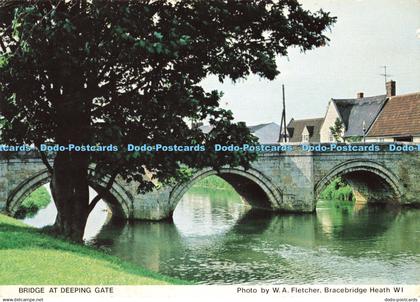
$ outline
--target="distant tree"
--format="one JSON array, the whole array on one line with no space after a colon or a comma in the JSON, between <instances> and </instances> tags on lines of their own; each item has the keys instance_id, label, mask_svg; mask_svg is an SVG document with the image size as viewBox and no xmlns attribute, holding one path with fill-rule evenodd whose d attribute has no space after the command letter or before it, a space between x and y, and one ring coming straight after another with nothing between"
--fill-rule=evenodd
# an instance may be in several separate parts
<instances>
[{"instance_id":1,"label":"distant tree","mask_svg":"<svg viewBox=\"0 0 420 302\"><path fill-rule=\"evenodd\" d=\"M363 141L363 136L351 136L353 137L348 137L346 138L346 142L353 143L358 143Z\"/></svg>"},{"instance_id":2,"label":"distant tree","mask_svg":"<svg viewBox=\"0 0 420 302\"><path fill-rule=\"evenodd\" d=\"M2 0L0 12L0 92L4 97L0 99L0 109L7 121L2 136L5 142L35 144L49 142L63 145L114 144L121 148L122 152L58 152L51 167L41 154L52 176L51 189L58 212L56 227L64 235L74 240L81 240L88 215L98 201L110 188L118 175L129 181L136 180L141 191L150 190L154 185L144 177L147 169L157 179L162 182L181 178L185 166L192 168L212 167L217 169L225 165L249 167L249 163L256 156L242 152L234 153L215 153L211 147L214 143L235 144L255 142L244 123L234 123L232 113L219 107L221 93L217 91L206 92L201 86L201 81L210 75L216 75L221 82L228 78L235 81L253 74L272 80L279 74L276 62L276 55L287 55L288 47L297 47L304 51L325 45L328 40L324 33L336 20L324 11L314 13L304 10L296 0L218 0L210 1L188 0L182 1L162 0L129 1L77 0L49 0L8 1ZM160 152L148 153L128 152L123 149L126 144L194 144L203 141L208 147L206 152ZM107 175L108 183L90 205L88 191L88 168L94 164L97 175ZM191 120L196 122L208 120L214 129L206 135L197 127L188 127Z\"/></svg>"},{"instance_id":3,"label":"distant tree","mask_svg":"<svg viewBox=\"0 0 420 302\"><path fill-rule=\"evenodd\" d=\"M334 125L329 128L331 133L336 141L338 142L342 142L343 140L342 138L344 126L342 121L340 120L342 119L337 118L334 123Z\"/></svg>"}]
</instances>

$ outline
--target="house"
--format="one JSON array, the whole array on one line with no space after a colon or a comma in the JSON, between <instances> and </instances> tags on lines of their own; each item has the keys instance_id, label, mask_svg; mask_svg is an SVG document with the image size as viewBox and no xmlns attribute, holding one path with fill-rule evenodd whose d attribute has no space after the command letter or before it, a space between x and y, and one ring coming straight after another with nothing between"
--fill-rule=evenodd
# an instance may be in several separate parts
<instances>
[{"instance_id":1,"label":"house","mask_svg":"<svg viewBox=\"0 0 420 302\"><path fill-rule=\"evenodd\" d=\"M332 142L336 141L330 128L333 127L337 119L340 121L343 127L341 137L346 141L352 141L362 140L376 119L386 103L387 99L395 95L395 81L391 81L386 84L387 90L387 95L382 95L369 97L365 97L362 92L358 93L356 98L352 99L331 99L328 104L327 110L321 130L320 135L320 142Z\"/></svg>"},{"instance_id":2,"label":"house","mask_svg":"<svg viewBox=\"0 0 420 302\"><path fill-rule=\"evenodd\" d=\"M270 123L260 124L253 126L249 126L250 132L258 138L260 144L272 144L277 143L279 136L280 131L280 127L281 126L276 123L272 122Z\"/></svg>"},{"instance_id":3,"label":"house","mask_svg":"<svg viewBox=\"0 0 420 302\"><path fill-rule=\"evenodd\" d=\"M279 135L280 130L280 126L276 123L273 122L269 123L265 123L252 126L248 126L249 129L251 133L257 137L260 144L272 144L277 143ZM202 125L198 127L205 133L207 133L212 130L212 126L208 125Z\"/></svg>"},{"instance_id":4,"label":"house","mask_svg":"<svg viewBox=\"0 0 420 302\"><path fill-rule=\"evenodd\" d=\"M289 143L296 143L300 142L305 143L315 143L320 142L320 130L324 120L324 118L320 118L304 119L296 120L292 118L287 126L287 130L289 137Z\"/></svg>"},{"instance_id":5,"label":"house","mask_svg":"<svg viewBox=\"0 0 420 302\"><path fill-rule=\"evenodd\" d=\"M420 143L420 92L408 94L389 97L389 99L369 130L367 136L366 141L373 142L396 142L400 141Z\"/></svg>"}]
</instances>

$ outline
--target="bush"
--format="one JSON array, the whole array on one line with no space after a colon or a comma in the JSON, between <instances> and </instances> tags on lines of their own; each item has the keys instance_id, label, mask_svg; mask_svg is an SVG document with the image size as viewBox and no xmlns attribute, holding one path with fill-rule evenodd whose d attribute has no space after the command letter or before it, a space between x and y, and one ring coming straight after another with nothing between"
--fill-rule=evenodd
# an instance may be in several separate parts
<instances>
[{"instance_id":1,"label":"bush","mask_svg":"<svg viewBox=\"0 0 420 302\"><path fill-rule=\"evenodd\" d=\"M320 198L326 200L334 200L351 201L355 201L355 197L353 195L352 189L350 185L349 185L339 177L338 177L329 184L320 195Z\"/></svg>"},{"instance_id":2,"label":"bush","mask_svg":"<svg viewBox=\"0 0 420 302\"><path fill-rule=\"evenodd\" d=\"M36 190L29 195L22 203L16 214L17 219L18 218L32 217L41 209L47 207L51 200L51 196L47 189L43 186L42 186Z\"/></svg>"}]
</instances>

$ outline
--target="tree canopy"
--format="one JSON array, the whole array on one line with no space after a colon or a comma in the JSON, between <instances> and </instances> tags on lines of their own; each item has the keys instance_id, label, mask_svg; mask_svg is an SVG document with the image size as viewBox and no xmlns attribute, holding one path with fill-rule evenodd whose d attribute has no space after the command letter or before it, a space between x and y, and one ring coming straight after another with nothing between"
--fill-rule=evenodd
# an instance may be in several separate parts
<instances>
[{"instance_id":1,"label":"tree canopy","mask_svg":"<svg viewBox=\"0 0 420 302\"><path fill-rule=\"evenodd\" d=\"M143 177L147 169L161 182L179 176L183 166L198 168L209 166L217 169L225 164L248 166L254 155L241 152L212 152L213 143L234 144L256 142L244 123L234 123L232 112L219 108L222 93L218 91L205 91L200 84L207 76L214 75L221 81L242 79L253 73L271 80L279 74L275 56L286 56L289 47L297 47L304 51L324 45L328 42L325 32L336 20L323 10L314 13L304 10L296 0L216 0L208 1L194 0L104 1L92 0L4 1L0 1L0 110L6 121L2 129L2 140L7 143L39 144L46 142L61 144L111 144L122 147L120 152L91 152L86 160L103 173L136 180L144 190L151 188L151 183ZM169 145L205 143L208 147L206 152L125 152L123 147L130 143L139 145L163 143ZM190 127L190 121L209 121L214 130L207 134L195 127ZM71 160L71 153L65 161Z\"/></svg>"}]
</instances>

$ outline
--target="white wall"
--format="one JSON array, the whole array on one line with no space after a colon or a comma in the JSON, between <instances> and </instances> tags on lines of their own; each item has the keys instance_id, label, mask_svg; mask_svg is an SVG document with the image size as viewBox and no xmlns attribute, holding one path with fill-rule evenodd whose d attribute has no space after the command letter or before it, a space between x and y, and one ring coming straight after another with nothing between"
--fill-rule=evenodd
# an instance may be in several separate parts
<instances>
[{"instance_id":1,"label":"white wall","mask_svg":"<svg viewBox=\"0 0 420 302\"><path fill-rule=\"evenodd\" d=\"M305 126L300 137L301 137L301 142L308 143L309 141L309 132L306 126ZM306 140L304 140L304 136L306 136Z\"/></svg>"},{"instance_id":2,"label":"white wall","mask_svg":"<svg viewBox=\"0 0 420 302\"><path fill-rule=\"evenodd\" d=\"M366 137L366 142L383 142L387 143L394 142L394 139L391 137Z\"/></svg>"},{"instance_id":3,"label":"white wall","mask_svg":"<svg viewBox=\"0 0 420 302\"><path fill-rule=\"evenodd\" d=\"M366 137L366 142L380 142L391 143L395 141L393 137ZM416 143L420 143L420 136L414 136L413 138L413 142Z\"/></svg>"}]
</instances>

